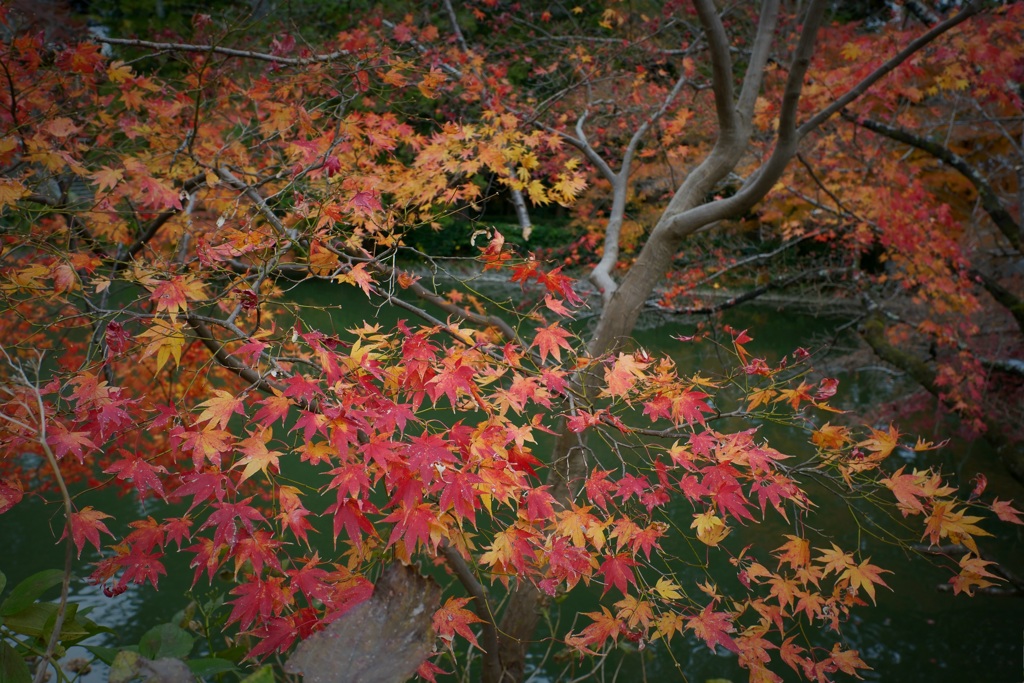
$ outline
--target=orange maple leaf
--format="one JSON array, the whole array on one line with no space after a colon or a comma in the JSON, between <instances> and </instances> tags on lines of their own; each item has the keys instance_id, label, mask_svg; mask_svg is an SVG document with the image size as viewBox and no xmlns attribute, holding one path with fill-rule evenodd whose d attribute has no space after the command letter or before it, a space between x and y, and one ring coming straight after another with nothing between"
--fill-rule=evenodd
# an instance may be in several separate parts
<instances>
[{"instance_id":1,"label":"orange maple leaf","mask_svg":"<svg viewBox=\"0 0 1024 683\"><path fill-rule=\"evenodd\" d=\"M839 578L848 578L852 587L856 589L862 588L870 597L874 604L876 601L876 597L874 583L889 588L880 575L882 573L892 573L869 563L869 558L856 566L850 566L841 574Z\"/></svg>"},{"instance_id":2,"label":"orange maple leaf","mask_svg":"<svg viewBox=\"0 0 1024 683\"><path fill-rule=\"evenodd\" d=\"M560 350L563 348L571 351L572 348L567 339L571 337L571 333L563 329L557 323L553 323L545 327L538 328L533 342L530 347L538 346L542 364L549 353L556 361L561 362Z\"/></svg>"}]
</instances>

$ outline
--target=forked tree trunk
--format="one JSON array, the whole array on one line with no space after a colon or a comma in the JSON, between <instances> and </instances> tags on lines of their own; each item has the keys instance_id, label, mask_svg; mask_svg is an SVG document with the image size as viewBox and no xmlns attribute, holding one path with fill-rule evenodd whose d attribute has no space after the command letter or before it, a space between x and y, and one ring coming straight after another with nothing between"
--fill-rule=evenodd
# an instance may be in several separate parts
<instances>
[{"instance_id":1,"label":"forked tree trunk","mask_svg":"<svg viewBox=\"0 0 1024 683\"><path fill-rule=\"evenodd\" d=\"M713 0L693 0L706 35L713 74L713 88L720 136L709 156L686 176L632 265L619 284L612 278L609 253L617 254L619 231L630 173L630 163L638 142L653 122L667 110L675 94L633 135L617 173L586 140L582 130L587 116L584 111L576 123L577 137L562 133L562 138L579 149L612 185L613 204L605 246L605 257L591 276L603 293L603 307L588 351L593 358L608 354L627 342L649 297L671 268L676 254L690 236L720 221L743 215L771 190L797 152L798 141L866 92L868 88L934 39L977 12L980 5L972 2L958 15L938 25L908 45L823 110L798 126L797 107L827 0L813 0L807 7L782 96L776 146L769 158L756 170L733 196L704 203L715 186L735 170L750 145L751 121L778 20L778 0L765 0L739 94L735 93L730 45ZM484 666L484 683L520 683L526 676L526 657L545 604L545 596L533 585L521 582L513 588L498 627L498 651L485 655L489 659L498 656L497 666ZM564 505L570 504L586 478L585 436L563 430L556 442L549 465L550 494ZM597 368L581 375L576 382L585 399L597 396Z\"/></svg>"}]
</instances>

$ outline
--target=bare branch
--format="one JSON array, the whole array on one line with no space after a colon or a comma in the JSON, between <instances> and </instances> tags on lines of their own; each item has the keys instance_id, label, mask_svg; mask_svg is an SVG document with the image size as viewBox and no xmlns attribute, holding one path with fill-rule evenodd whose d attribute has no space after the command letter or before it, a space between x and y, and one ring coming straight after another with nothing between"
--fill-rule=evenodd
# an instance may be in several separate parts
<instances>
[{"instance_id":1,"label":"bare branch","mask_svg":"<svg viewBox=\"0 0 1024 683\"><path fill-rule=\"evenodd\" d=\"M232 187L239 190L252 201L260 213L274 229L280 237L295 240L294 231L288 230L255 188L242 181L226 168L220 167L217 171L218 176Z\"/></svg>"},{"instance_id":2,"label":"bare branch","mask_svg":"<svg viewBox=\"0 0 1024 683\"><path fill-rule=\"evenodd\" d=\"M779 15L779 5L778 0L767 0L763 5L759 19L757 32L751 54L751 58L746 71L737 106L740 116L749 121L752 116L757 97L760 91Z\"/></svg>"},{"instance_id":3,"label":"bare branch","mask_svg":"<svg viewBox=\"0 0 1024 683\"><path fill-rule=\"evenodd\" d=\"M94 37L97 41L105 44L144 48L167 52L209 53L268 62L280 65L295 66L303 66L334 61L342 57L349 56L350 52L345 50L337 51L327 54L303 58L291 58L253 51L241 50L211 45L157 42L138 39L128 39L101 37Z\"/></svg>"},{"instance_id":4,"label":"bare branch","mask_svg":"<svg viewBox=\"0 0 1024 683\"><path fill-rule=\"evenodd\" d=\"M827 2L823 0L813 0L808 8L801 33L792 60L783 95L779 121L778 142L769 159L755 172L735 195L718 201L697 206L687 211L670 217L664 224L663 229L679 239L706 225L741 214L751 208L767 194L779 179L795 153L800 137L796 128L796 115L804 80L813 52L816 36L822 20Z\"/></svg>"},{"instance_id":5,"label":"bare branch","mask_svg":"<svg viewBox=\"0 0 1024 683\"><path fill-rule=\"evenodd\" d=\"M452 4L451 0L444 0L444 5L452 27L452 30L460 47L463 52L468 52L468 47L463 33L459 25L456 13Z\"/></svg>"}]
</instances>

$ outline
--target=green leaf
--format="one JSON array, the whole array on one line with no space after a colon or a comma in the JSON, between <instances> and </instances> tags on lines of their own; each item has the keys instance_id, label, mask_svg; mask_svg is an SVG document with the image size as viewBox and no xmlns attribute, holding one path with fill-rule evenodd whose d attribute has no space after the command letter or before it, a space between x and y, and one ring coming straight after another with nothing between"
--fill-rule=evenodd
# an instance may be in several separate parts
<instances>
[{"instance_id":1,"label":"green leaf","mask_svg":"<svg viewBox=\"0 0 1024 683\"><path fill-rule=\"evenodd\" d=\"M54 569L40 571L25 579L12 589L11 593L0 606L0 615L5 617L20 612L36 601L45 591L52 587L62 583L64 575L63 571Z\"/></svg>"},{"instance_id":2,"label":"green leaf","mask_svg":"<svg viewBox=\"0 0 1024 683\"><path fill-rule=\"evenodd\" d=\"M6 642L0 642L0 679L6 683L32 683L32 678L28 668L25 662L19 654Z\"/></svg>"},{"instance_id":3,"label":"green leaf","mask_svg":"<svg viewBox=\"0 0 1024 683\"><path fill-rule=\"evenodd\" d=\"M1 594L6 586L7 580L6 575L0 570L0 592Z\"/></svg>"},{"instance_id":4,"label":"green leaf","mask_svg":"<svg viewBox=\"0 0 1024 683\"><path fill-rule=\"evenodd\" d=\"M164 658L185 658L191 652L194 642L193 637L188 632L173 624L162 624L153 628L143 635L139 643L139 651L144 657L154 660Z\"/></svg>"},{"instance_id":5,"label":"green leaf","mask_svg":"<svg viewBox=\"0 0 1024 683\"><path fill-rule=\"evenodd\" d=\"M58 605L54 603L32 603L29 607L4 619L4 626L17 633L31 637L48 638L55 622ZM62 626L60 640L63 644L68 645L105 630L88 619L78 619L75 615L77 605L71 602L68 606L68 613Z\"/></svg>"},{"instance_id":6,"label":"green leaf","mask_svg":"<svg viewBox=\"0 0 1024 683\"><path fill-rule=\"evenodd\" d=\"M274 675L272 665L265 665L250 675L243 679L240 683L274 683Z\"/></svg>"},{"instance_id":7,"label":"green leaf","mask_svg":"<svg viewBox=\"0 0 1024 683\"><path fill-rule=\"evenodd\" d=\"M189 660L186 663L192 673L198 677L202 678L236 670L235 664L229 660L211 657Z\"/></svg>"}]
</instances>

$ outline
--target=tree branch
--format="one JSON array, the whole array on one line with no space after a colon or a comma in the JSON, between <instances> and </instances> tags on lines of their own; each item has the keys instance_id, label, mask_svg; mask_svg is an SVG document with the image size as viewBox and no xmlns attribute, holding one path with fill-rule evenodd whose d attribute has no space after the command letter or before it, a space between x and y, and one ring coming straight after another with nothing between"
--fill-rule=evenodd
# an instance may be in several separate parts
<instances>
[{"instance_id":1,"label":"tree branch","mask_svg":"<svg viewBox=\"0 0 1024 683\"><path fill-rule=\"evenodd\" d=\"M942 161L956 170L970 182L978 192L983 208L1003 235L1018 253L1022 251L1021 234L1021 227L1005 208L986 178L982 175L962 157L940 143L913 133L905 129L889 125L869 118L856 116L844 111L842 115L844 119L878 134L914 147Z\"/></svg>"},{"instance_id":2,"label":"tree branch","mask_svg":"<svg viewBox=\"0 0 1024 683\"><path fill-rule=\"evenodd\" d=\"M484 589L461 554L446 540L441 540L440 549L446 560L467 592L474 598L474 610L482 621L481 625L482 637L485 645L484 652L491 656L484 657L484 664L488 669L489 680L497 681L501 680L501 663L498 656L499 648L499 639L494 617L490 609L490 604Z\"/></svg>"},{"instance_id":3,"label":"tree branch","mask_svg":"<svg viewBox=\"0 0 1024 683\"><path fill-rule=\"evenodd\" d=\"M928 31L912 41L903 49L876 69L864 79L827 107L813 116L797 130L797 136L800 140L866 92L873 84L892 71L914 54L943 34L979 12L982 4L977 0L972 0L960 13L938 24Z\"/></svg>"},{"instance_id":4,"label":"tree branch","mask_svg":"<svg viewBox=\"0 0 1024 683\"><path fill-rule=\"evenodd\" d=\"M305 58L289 58L266 53L229 48L212 45L206 45L158 42L138 39L128 39L101 37L95 37L95 41L106 44L145 48L159 51L172 52L207 53L219 54L227 56L268 62L280 65L297 66L304 66L333 61L351 54L348 50L337 51L323 55L316 55Z\"/></svg>"},{"instance_id":5,"label":"tree branch","mask_svg":"<svg viewBox=\"0 0 1024 683\"><path fill-rule=\"evenodd\" d=\"M694 5L707 37L712 68L712 79L717 118L723 138L732 136L739 132L739 123L736 117L733 82L732 64L729 41L713 0L694 0Z\"/></svg>"}]
</instances>

